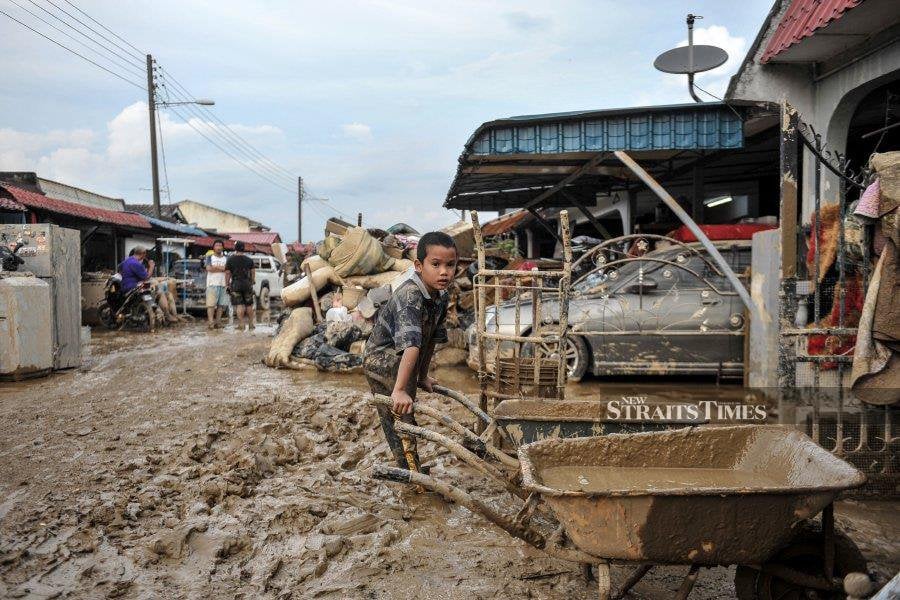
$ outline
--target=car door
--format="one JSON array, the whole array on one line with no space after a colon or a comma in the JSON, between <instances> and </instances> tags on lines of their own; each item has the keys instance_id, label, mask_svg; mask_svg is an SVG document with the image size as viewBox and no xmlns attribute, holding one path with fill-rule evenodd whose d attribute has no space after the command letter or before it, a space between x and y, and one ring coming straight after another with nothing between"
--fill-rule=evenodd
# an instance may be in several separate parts
<instances>
[{"instance_id":1,"label":"car door","mask_svg":"<svg viewBox=\"0 0 900 600\"><path fill-rule=\"evenodd\" d=\"M719 363L730 356L728 321L732 305L730 299L708 285L703 278L704 261L695 253L676 249L648 255L643 259L637 259L618 270L620 282L611 284L609 293L598 297L588 326L596 370L600 374L622 374L645 372L661 374L715 372Z\"/></svg>"}]
</instances>

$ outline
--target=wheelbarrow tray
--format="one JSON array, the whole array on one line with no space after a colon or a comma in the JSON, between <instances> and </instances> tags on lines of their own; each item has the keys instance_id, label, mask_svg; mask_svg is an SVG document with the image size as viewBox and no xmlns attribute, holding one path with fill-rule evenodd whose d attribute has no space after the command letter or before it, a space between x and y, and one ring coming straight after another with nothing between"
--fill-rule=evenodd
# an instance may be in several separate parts
<instances>
[{"instance_id":1,"label":"wheelbarrow tray","mask_svg":"<svg viewBox=\"0 0 900 600\"><path fill-rule=\"evenodd\" d=\"M595 556L615 560L675 564L725 565L762 563L789 541L794 523L815 516L843 490L861 486L866 476L822 448L801 432L777 425L751 425L743 426L688 428L673 431L568 439L548 439L519 447L523 487L540 494L551 508L576 547ZM717 469L741 472L742 486L717 485L689 487L649 485L640 478L640 469L672 469L672 481L694 469ZM577 467L611 467L623 476L615 478L617 485L592 485L588 492L569 485L548 485L545 480L557 467L572 467L566 471L577 472ZM751 483L756 475L762 480L758 485ZM634 486L626 480L633 476Z\"/></svg>"},{"instance_id":2,"label":"wheelbarrow tray","mask_svg":"<svg viewBox=\"0 0 900 600\"><path fill-rule=\"evenodd\" d=\"M633 420L613 419L607 412L607 401L550 401L507 399L498 404L493 415L499 427L505 430L509 437L517 446L549 438L568 438L598 436L613 433L635 433L649 431L662 431L698 424L703 421L691 420Z\"/></svg>"}]
</instances>

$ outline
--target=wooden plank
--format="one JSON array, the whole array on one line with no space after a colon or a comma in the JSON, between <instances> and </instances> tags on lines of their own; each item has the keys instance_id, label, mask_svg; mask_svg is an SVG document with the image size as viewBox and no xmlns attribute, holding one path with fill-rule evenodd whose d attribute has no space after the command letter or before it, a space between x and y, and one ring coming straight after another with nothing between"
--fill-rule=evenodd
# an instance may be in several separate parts
<instances>
[{"instance_id":1,"label":"wooden plank","mask_svg":"<svg viewBox=\"0 0 900 600\"><path fill-rule=\"evenodd\" d=\"M584 173L598 165L601 161L610 154L606 152L602 152L597 154L582 166L549 189L543 192L533 199L526 203L524 207L529 209L533 207L539 206L542 201L557 193L557 192L581 177Z\"/></svg>"},{"instance_id":2,"label":"wooden plank","mask_svg":"<svg viewBox=\"0 0 900 600\"><path fill-rule=\"evenodd\" d=\"M797 253L798 206L800 183L800 167L802 146L798 136L799 113L785 102L782 107L780 150L780 208L779 221L781 233L782 261L782 278L796 277Z\"/></svg>"},{"instance_id":3,"label":"wooden plank","mask_svg":"<svg viewBox=\"0 0 900 600\"><path fill-rule=\"evenodd\" d=\"M611 239L613 236L591 212L581 200L571 195L564 191L561 191L562 195L567 198L570 199L574 206L579 209L605 240Z\"/></svg>"}]
</instances>

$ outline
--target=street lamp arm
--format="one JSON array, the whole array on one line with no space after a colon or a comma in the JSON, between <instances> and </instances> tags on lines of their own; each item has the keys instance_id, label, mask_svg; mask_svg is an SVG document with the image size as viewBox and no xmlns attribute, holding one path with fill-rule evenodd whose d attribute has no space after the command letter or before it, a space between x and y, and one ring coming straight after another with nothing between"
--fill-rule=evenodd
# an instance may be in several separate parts
<instances>
[{"instance_id":1,"label":"street lamp arm","mask_svg":"<svg viewBox=\"0 0 900 600\"><path fill-rule=\"evenodd\" d=\"M215 105L215 101L208 99L197 99L197 100L177 102L165 102L157 101L156 105L160 107L164 107L186 105L193 105L193 104L205 106L211 106Z\"/></svg>"}]
</instances>

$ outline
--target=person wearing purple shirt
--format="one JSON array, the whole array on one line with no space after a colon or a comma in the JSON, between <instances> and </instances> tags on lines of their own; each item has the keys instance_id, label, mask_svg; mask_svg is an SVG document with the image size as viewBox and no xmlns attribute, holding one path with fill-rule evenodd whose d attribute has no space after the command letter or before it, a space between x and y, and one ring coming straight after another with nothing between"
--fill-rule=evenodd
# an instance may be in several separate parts
<instances>
[{"instance_id":1,"label":"person wearing purple shirt","mask_svg":"<svg viewBox=\"0 0 900 600\"><path fill-rule=\"evenodd\" d=\"M147 251L144 247L136 246L131 255L120 264L119 268L122 275L122 288L123 292L128 292L135 288L139 283L149 278L153 268L153 261L148 261L148 266L146 269L142 261L146 257Z\"/></svg>"}]
</instances>

